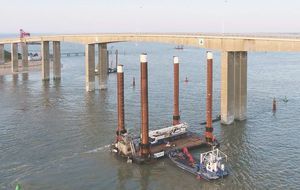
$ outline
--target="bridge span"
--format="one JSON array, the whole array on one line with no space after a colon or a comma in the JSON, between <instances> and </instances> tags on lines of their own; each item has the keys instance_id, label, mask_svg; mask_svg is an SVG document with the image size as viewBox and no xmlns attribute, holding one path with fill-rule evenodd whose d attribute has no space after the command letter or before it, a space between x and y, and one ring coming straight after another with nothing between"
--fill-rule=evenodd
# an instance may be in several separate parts
<instances>
[{"instance_id":1,"label":"bridge span","mask_svg":"<svg viewBox=\"0 0 300 190\"><path fill-rule=\"evenodd\" d=\"M230 124L235 120L242 120L246 119L247 111L247 51L296 52L300 52L300 37L290 36L249 36L233 35L229 36L219 35L187 34L108 34L62 35L39 36L20 38L0 39L0 64L4 62L4 44L11 44L11 68L13 73L18 73L18 44L21 44L22 61L23 71L28 71L28 44L34 42L41 42L42 68L42 80L50 80L50 66L49 43L53 42L53 79L58 81L61 77L61 59L60 42L68 42L79 43L85 45L85 65L86 75L85 79L87 92L95 90L95 49L97 45L99 54L97 68L100 74L100 89L106 89L107 87L107 44L109 43L126 42L130 41L135 42L150 42L169 43L208 49L221 52L221 122L225 124Z\"/></svg>"}]
</instances>

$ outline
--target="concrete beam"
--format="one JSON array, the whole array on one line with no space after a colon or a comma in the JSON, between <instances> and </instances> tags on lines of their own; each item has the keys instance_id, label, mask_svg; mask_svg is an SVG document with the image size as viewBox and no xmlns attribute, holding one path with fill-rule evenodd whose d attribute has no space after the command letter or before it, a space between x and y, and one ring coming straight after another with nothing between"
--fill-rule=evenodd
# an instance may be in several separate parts
<instances>
[{"instance_id":1,"label":"concrete beam","mask_svg":"<svg viewBox=\"0 0 300 190\"><path fill-rule=\"evenodd\" d=\"M49 51L49 41L42 41L41 45L42 45L41 49L42 59L42 80L46 81L49 80L50 80L50 68Z\"/></svg>"},{"instance_id":2,"label":"concrete beam","mask_svg":"<svg viewBox=\"0 0 300 190\"><path fill-rule=\"evenodd\" d=\"M0 44L17 43L26 41L27 42L53 41L60 41L80 43L84 44L105 43L128 41L156 42L163 43L181 44L187 46L193 46L207 49L211 49L223 51L273 51L279 51L300 52L300 40L298 36L285 36L287 37L279 36L255 36L251 35L246 36L240 35L224 36L223 34L215 35L203 34L205 33L195 34L192 33L188 34L156 34L143 34L123 33L125 34L120 34L78 35L63 35L43 36L39 36L27 37L24 39L17 38L9 39L0 39Z\"/></svg>"},{"instance_id":3,"label":"concrete beam","mask_svg":"<svg viewBox=\"0 0 300 190\"><path fill-rule=\"evenodd\" d=\"M98 57L99 69L98 67L99 77L99 88L102 89L107 89L107 85L108 69L108 61L107 48L107 44L105 43L101 43L103 44L98 44L98 50L99 52Z\"/></svg>"},{"instance_id":4,"label":"concrete beam","mask_svg":"<svg viewBox=\"0 0 300 190\"><path fill-rule=\"evenodd\" d=\"M235 91L234 95L235 103L235 119L240 121L246 119L247 109L247 52L243 51L241 52L236 52L235 54L234 73L234 81Z\"/></svg>"},{"instance_id":5,"label":"concrete beam","mask_svg":"<svg viewBox=\"0 0 300 190\"><path fill-rule=\"evenodd\" d=\"M28 71L28 45L25 43L21 43L22 49L22 65L23 69L21 70L25 71Z\"/></svg>"},{"instance_id":6,"label":"concrete beam","mask_svg":"<svg viewBox=\"0 0 300 190\"><path fill-rule=\"evenodd\" d=\"M86 83L86 91L91 91L95 90L95 45L93 44L87 44L85 47L85 69L86 75L85 73Z\"/></svg>"},{"instance_id":7,"label":"concrete beam","mask_svg":"<svg viewBox=\"0 0 300 190\"><path fill-rule=\"evenodd\" d=\"M53 79L56 80L60 80L61 78L61 55L60 42L58 41L53 41Z\"/></svg>"},{"instance_id":8,"label":"concrete beam","mask_svg":"<svg viewBox=\"0 0 300 190\"><path fill-rule=\"evenodd\" d=\"M221 123L226 124L230 124L234 122L234 52L227 52L223 51L222 53L221 51Z\"/></svg>"},{"instance_id":9,"label":"concrete beam","mask_svg":"<svg viewBox=\"0 0 300 190\"><path fill-rule=\"evenodd\" d=\"M11 46L11 59L12 71L13 73L18 72L18 43L12 43Z\"/></svg>"},{"instance_id":10,"label":"concrete beam","mask_svg":"<svg viewBox=\"0 0 300 190\"><path fill-rule=\"evenodd\" d=\"M4 44L0 44L0 64L4 64L5 62L4 49Z\"/></svg>"}]
</instances>

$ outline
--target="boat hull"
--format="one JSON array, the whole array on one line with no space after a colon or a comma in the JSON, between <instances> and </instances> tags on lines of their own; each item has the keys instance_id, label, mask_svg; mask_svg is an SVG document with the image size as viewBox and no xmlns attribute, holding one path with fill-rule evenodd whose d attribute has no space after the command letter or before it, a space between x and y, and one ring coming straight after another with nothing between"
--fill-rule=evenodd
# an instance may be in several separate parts
<instances>
[{"instance_id":1,"label":"boat hull","mask_svg":"<svg viewBox=\"0 0 300 190\"><path fill-rule=\"evenodd\" d=\"M198 178L204 179L209 181L212 180L216 180L225 177L229 174L228 170L226 168L224 171L212 172L207 171L201 164L191 163L190 163L185 155L180 151L176 150L169 153L168 155L171 161L178 167L184 170L185 171L190 173L194 175Z\"/></svg>"}]
</instances>

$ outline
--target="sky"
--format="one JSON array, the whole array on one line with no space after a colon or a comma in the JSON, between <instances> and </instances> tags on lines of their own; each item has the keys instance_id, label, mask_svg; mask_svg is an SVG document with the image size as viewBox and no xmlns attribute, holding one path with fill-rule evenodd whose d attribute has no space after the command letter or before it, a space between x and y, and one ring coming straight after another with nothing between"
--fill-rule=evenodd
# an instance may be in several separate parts
<instances>
[{"instance_id":1,"label":"sky","mask_svg":"<svg viewBox=\"0 0 300 190\"><path fill-rule=\"evenodd\" d=\"M0 33L18 33L20 28L32 33L48 33L63 34L86 33L114 33L135 32L139 33L152 32L162 33L179 32L191 33L194 32L217 33L255 33L259 32L272 33L300 33L300 0L204 0L100 0L1 0L0 9Z\"/></svg>"}]
</instances>

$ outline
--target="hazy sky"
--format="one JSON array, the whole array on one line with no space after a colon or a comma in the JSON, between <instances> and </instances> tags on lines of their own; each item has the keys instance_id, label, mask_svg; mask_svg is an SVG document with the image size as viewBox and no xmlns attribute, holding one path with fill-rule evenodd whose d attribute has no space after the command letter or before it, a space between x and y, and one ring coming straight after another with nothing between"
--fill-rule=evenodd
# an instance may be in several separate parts
<instances>
[{"instance_id":1,"label":"hazy sky","mask_svg":"<svg viewBox=\"0 0 300 190\"><path fill-rule=\"evenodd\" d=\"M0 9L0 33L17 33L20 28L32 33L91 33L114 32L221 32L235 32L239 33L256 32L300 32L300 0L204 0L101 0L1 0Z\"/></svg>"}]
</instances>

